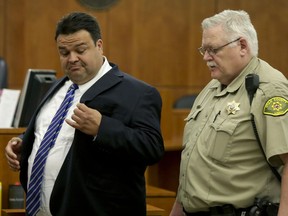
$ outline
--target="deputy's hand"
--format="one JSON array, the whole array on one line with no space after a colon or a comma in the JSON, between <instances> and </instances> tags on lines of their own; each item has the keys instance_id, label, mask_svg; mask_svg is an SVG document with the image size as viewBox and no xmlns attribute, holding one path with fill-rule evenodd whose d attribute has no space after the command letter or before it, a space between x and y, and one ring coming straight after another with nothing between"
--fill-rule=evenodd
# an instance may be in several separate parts
<instances>
[{"instance_id":1,"label":"deputy's hand","mask_svg":"<svg viewBox=\"0 0 288 216\"><path fill-rule=\"evenodd\" d=\"M185 216L187 215L183 212L183 208L181 204L176 200L174 203L174 204L170 213L169 216Z\"/></svg>"},{"instance_id":2,"label":"deputy's hand","mask_svg":"<svg viewBox=\"0 0 288 216\"><path fill-rule=\"evenodd\" d=\"M71 117L72 120L68 119L65 120L69 125L76 129L78 129L84 133L89 135L96 136L98 133L99 126L101 122L102 117L101 113L94 109L88 107L84 104L83 103L79 103L74 110L74 114Z\"/></svg>"},{"instance_id":3,"label":"deputy's hand","mask_svg":"<svg viewBox=\"0 0 288 216\"><path fill-rule=\"evenodd\" d=\"M22 141L21 139L17 137L13 137L8 143L5 149L5 155L7 159L8 164L11 170L15 171L19 171L20 169L20 161L21 153Z\"/></svg>"}]
</instances>

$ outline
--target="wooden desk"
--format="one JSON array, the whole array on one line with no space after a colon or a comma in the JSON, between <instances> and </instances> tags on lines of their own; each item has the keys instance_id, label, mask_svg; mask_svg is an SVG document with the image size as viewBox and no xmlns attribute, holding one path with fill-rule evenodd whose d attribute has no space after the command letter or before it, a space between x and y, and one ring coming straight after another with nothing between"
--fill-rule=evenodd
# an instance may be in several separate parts
<instances>
[{"instance_id":1,"label":"wooden desk","mask_svg":"<svg viewBox=\"0 0 288 216\"><path fill-rule=\"evenodd\" d=\"M156 207L152 205L147 204L147 216L164 216L164 212L165 212L163 209ZM23 209L2 209L2 216L25 216L25 210Z\"/></svg>"},{"instance_id":2,"label":"wooden desk","mask_svg":"<svg viewBox=\"0 0 288 216\"><path fill-rule=\"evenodd\" d=\"M165 210L165 212L163 212L163 216L168 216L171 210L175 200L176 194L175 192L152 186L148 185L146 185L146 200L147 204L148 204L159 207Z\"/></svg>"},{"instance_id":3,"label":"wooden desk","mask_svg":"<svg viewBox=\"0 0 288 216\"><path fill-rule=\"evenodd\" d=\"M7 210L8 206L8 192L9 184L14 184L15 182L19 182L19 173L13 171L9 169L5 155L5 148L8 142L12 137L19 136L19 134L21 134L26 130L23 128L19 128L15 129L11 128L6 128L8 129L0 129L0 180L2 183L2 208Z\"/></svg>"},{"instance_id":4,"label":"wooden desk","mask_svg":"<svg viewBox=\"0 0 288 216\"><path fill-rule=\"evenodd\" d=\"M146 215L149 216L164 216L165 210L162 209L154 206L152 205L147 204L146 207L147 207L147 211Z\"/></svg>"},{"instance_id":5,"label":"wooden desk","mask_svg":"<svg viewBox=\"0 0 288 216\"><path fill-rule=\"evenodd\" d=\"M25 216L25 210L23 209L2 209L2 216Z\"/></svg>"}]
</instances>

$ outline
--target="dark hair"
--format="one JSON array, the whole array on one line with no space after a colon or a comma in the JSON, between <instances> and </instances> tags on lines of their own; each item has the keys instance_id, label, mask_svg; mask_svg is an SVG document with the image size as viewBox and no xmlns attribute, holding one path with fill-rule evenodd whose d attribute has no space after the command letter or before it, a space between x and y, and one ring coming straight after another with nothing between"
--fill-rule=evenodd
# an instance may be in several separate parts
<instances>
[{"instance_id":1,"label":"dark hair","mask_svg":"<svg viewBox=\"0 0 288 216\"><path fill-rule=\"evenodd\" d=\"M73 12L63 17L58 23L56 27L55 38L56 41L58 37L60 34L69 35L67 34L72 34L81 30L85 30L89 32L95 44L98 39L101 39L101 34L100 27L96 18L88 14L81 12Z\"/></svg>"}]
</instances>

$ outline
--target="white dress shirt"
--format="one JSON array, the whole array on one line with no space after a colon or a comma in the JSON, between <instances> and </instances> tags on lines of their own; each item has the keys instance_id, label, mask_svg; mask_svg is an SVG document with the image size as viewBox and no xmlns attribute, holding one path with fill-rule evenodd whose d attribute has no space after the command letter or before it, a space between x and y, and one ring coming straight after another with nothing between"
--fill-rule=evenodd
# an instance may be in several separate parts
<instances>
[{"instance_id":1,"label":"white dress shirt","mask_svg":"<svg viewBox=\"0 0 288 216\"><path fill-rule=\"evenodd\" d=\"M59 172L62 165L71 146L74 136L75 129L70 126L64 121L61 129L56 140L55 145L51 148L49 152L44 170L41 195L41 203L40 210L36 216L52 216L49 207L50 198L54 184ZM47 101L38 114L35 125L35 139L32 151L30 156L28 160L28 186L29 184L33 162L42 140L46 131L58 108L62 102L72 82L73 81L69 80L56 92L56 94ZM76 104L79 103L81 96L96 82L106 73L111 69L111 68L105 56L105 61L95 77L83 85L79 85L79 89L76 90L72 106L70 107L68 112L66 118L71 118L73 111L76 107Z\"/></svg>"}]
</instances>

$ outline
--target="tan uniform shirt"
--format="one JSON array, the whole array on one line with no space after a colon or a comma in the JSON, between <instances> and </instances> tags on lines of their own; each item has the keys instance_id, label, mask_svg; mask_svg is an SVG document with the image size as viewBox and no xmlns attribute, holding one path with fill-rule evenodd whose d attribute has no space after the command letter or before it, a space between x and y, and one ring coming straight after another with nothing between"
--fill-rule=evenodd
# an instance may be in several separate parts
<instances>
[{"instance_id":1,"label":"tan uniform shirt","mask_svg":"<svg viewBox=\"0 0 288 216\"><path fill-rule=\"evenodd\" d=\"M177 199L188 212L207 211L209 207L227 204L232 204L237 208L243 208L252 205L255 197L269 197L271 201L279 202L280 190L280 184L268 166L258 144L252 127L250 111L254 114L258 132L268 159L274 166L282 166L281 161L277 155L288 152L288 118L286 105L288 97L288 83L284 75L260 59L254 57L237 78L225 89L221 91L221 84L216 80L211 81L198 96L190 113L186 119L183 141L184 149L182 153ZM250 73L259 74L260 84L251 106L250 106L248 94L245 88L245 76ZM279 113L271 111L272 103L276 101L275 96L281 97L284 101L277 106ZM264 111L269 114L264 115Z\"/></svg>"}]
</instances>

